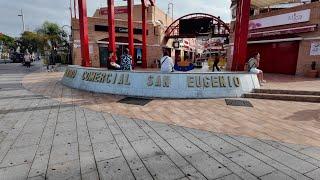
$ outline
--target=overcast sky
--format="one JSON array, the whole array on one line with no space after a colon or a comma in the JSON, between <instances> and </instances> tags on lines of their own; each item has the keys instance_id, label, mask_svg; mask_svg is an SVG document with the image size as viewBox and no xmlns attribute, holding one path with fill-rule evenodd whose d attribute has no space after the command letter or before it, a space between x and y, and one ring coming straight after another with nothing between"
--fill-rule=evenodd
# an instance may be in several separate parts
<instances>
[{"instance_id":1,"label":"overcast sky","mask_svg":"<svg viewBox=\"0 0 320 180\"><path fill-rule=\"evenodd\" d=\"M20 9L22 9L24 15L26 30L33 30L41 25L46 20L57 23L62 26L70 24L69 0L0 0L0 32L13 36L19 36L22 31L22 24L21 17L17 16L20 14ZM203 12L219 16L224 20L228 22L230 19L230 11L229 13L230 0L173 0L174 6L174 16L176 18L189 13L199 12ZM107 0L87 0L88 12L88 16L92 16L95 10L96 9L102 6L106 6ZM166 12L167 12L168 3L170 0L156 0L156 5ZM122 0L115 0L116 5L124 5L127 3ZM138 4L140 0L136 0L136 4Z\"/></svg>"}]
</instances>

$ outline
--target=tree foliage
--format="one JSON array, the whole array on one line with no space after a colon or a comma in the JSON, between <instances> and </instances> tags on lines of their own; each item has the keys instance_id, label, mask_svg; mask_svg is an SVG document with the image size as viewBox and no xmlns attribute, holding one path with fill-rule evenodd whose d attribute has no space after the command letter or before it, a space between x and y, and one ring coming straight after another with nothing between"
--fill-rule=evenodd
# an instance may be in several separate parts
<instances>
[{"instance_id":1,"label":"tree foliage","mask_svg":"<svg viewBox=\"0 0 320 180\"><path fill-rule=\"evenodd\" d=\"M37 52L38 50L42 52L43 52L47 45L46 44L46 37L45 37L41 35L36 34L38 33L27 31L25 31L21 36L21 38L16 42L22 47L20 47L23 53L24 52L27 48L29 52Z\"/></svg>"},{"instance_id":2,"label":"tree foliage","mask_svg":"<svg viewBox=\"0 0 320 180\"><path fill-rule=\"evenodd\" d=\"M37 34L45 37L47 39L49 47L55 48L66 47L68 42L67 41L67 33L60 27L57 24L46 21L43 24L38 30L37 28Z\"/></svg>"},{"instance_id":3,"label":"tree foliage","mask_svg":"<svg viewBox=\"0 0 320 180\"><path fill-rule=\"evenodd\" d=\"M4 34L0 34L0 42L1 42L6 46L9 48L10 48L14 47L15 41L15 39L9 36Z\"/></svg>"}]
</instances>

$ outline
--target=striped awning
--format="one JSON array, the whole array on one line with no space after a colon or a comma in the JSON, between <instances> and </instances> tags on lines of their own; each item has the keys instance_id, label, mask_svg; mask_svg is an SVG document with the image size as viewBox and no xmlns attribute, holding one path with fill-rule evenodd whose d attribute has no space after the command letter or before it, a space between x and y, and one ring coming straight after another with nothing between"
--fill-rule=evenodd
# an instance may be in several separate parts
<instances>
[{"instance_id":1,"label":"striped awning","mask_svg":"<svg viewBox=\"0 0 320 180\"><path fill-rule=\"evenodd\" d=\"M254 6L259 7L265 7L276 4L281 3L291 2L289 1L291 0L251 0L251 4Z\"/></svg>"}]
</instances>

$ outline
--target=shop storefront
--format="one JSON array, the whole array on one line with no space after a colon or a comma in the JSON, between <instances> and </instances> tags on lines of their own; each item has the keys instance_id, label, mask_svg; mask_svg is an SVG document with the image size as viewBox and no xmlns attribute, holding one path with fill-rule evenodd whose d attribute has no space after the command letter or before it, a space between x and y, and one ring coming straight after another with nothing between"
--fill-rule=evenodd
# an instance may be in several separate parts
<instances>
[{"instance_id":1,"label":"shop storefront","mask_svg":"<svg viewBox=\"0 0 320 180\"><path fill-rule=\"evenodd\" d=\"M108 12L107 8L100 8L94 13L93 17L88 17L88 22L89 30L88 28L89 40L89 51L92 67L106 67L109 55L108 47L109 43L108 30L108 20L107 18ZM164 33L165 29L173 20L158 8L150 6L147 10L147 25L148 29L147 34L147 64L150 68L162 55L162 48L167 47L172 48L172 43L164 40ZM123 53L123 49L128 48L128 39L127 6L115 7L115 21L116 43L117 54L118 60ZM142 62L142 32L141 9L141 5L135 5L134 8L133 20L134 32L134 50L135 52L133 58L136 66L141 66ZM78 19L72 19L72 23L73 51L73 64L77 65L81 65L81 52L79 28Z\"/></svg>"},{"instance_id":2,"label":"shop storefront","mask_svg":"<svg viewBox=\"0 0 320 180\"><path fill-rule=\"evenodd\" d=\"M316 48L320 43L320 31L318 26L320 23L320 15L319 11L320 7L320 2L315 2L290 8L277 10L260 14L252 17L249 23L249 33L247 59L251 57L254 52L259 52L261 55L261 62L260 67L264 72L271 73L275 73L295 75L302 75L311 69L312 62L315 61L319 67L320 61L320 48ZM232 55L232 51L228 53Z\"/></svg>"}]
</instances>

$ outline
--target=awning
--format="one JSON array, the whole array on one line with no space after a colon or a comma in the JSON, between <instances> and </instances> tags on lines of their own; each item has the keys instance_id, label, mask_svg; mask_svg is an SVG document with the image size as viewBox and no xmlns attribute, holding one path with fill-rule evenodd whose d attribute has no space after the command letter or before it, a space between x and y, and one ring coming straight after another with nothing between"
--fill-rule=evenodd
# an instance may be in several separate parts
<instances>
[{"instance_id":1,"label":"awning","mask_svg":"<svg viewBox=\"0 0 320 180\"><path fill-rule=\"evenodd\" d=\"M265 7L276 4L281 3L291 2L289 1L291 0L251 0L251 4L254 6L261 7Z\"/></svg>"}]
</instances>

